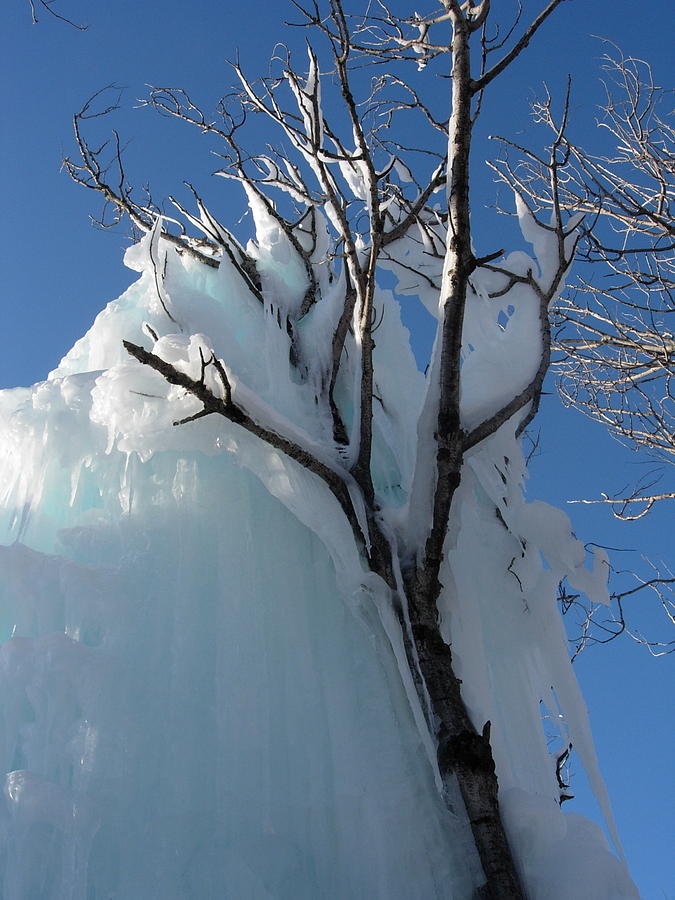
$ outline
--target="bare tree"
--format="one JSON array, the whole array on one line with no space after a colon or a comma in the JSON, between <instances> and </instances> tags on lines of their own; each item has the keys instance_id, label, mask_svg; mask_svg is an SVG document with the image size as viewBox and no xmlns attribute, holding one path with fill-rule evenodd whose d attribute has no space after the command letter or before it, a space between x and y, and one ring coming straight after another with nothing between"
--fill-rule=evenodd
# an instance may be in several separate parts
<instances>
[{"instance_id":1,"label":"bare tree","mask_svg":"<svg viewBox=\"0 0 675 900\"><path fill-rule=\"evenodd\" d=\"M675 491L658 486L663 471L675 462L675 227L672 220L675 195L675 130L668 118L672 93L657 85L648 63L622 55L615 49L603 57L606 96L598 122L598 143L607 148L596 154L578 145L568 134L567 105L559 117L549 94L533 106L535 120L553 133L554 155L545 158L504 138L501 142L517 152L518 162L512 164L508 158L494 165L501 179L513 186L539 210L552 209L557 201L566 209L583 213L581 255L588 263L574 286L554 305L554 347L558 352L559 391L564 403L605 426L618 440L652 460L657 467L631 489L581 502L607 503L616 517L633 521L647 514L657 502L675 499ZM560 173L557 199L550 190L551 165Z\"/></svg>"},{"instance_id":2,"label":"bare tree","mask_svg":"<svg viewBox=\"0 0 675 900\"><path fill-rule=\"evenodd\" d=\"M550 309L574 255L577 237L564 212L557 166L551 169L555 213L547 228L555 243L555 266L546 274L512 270L502 261L503 250L491 247L480 257L475 251L469 212L471 136L485 91L516 59L562 0L550 0L525 28L518 20L503 32L494 23L489 0L476 3L445 0L433 15L401 17L377 0L366 15L350 15L342 0L330 0L327 11L293 2L303 21L329 48L326 62L310 44L306 76L300 76L288 50L278 47L270 76L252 82L238 63L233 66L240 87L220 102L216 116L208 116L184 90L156 88L146 104L221 141L222 176L242 184L250 205L275 222L303 276L306 288L296 309L275 310L279 325L288 334L295 376L331 424L324 445L311 441L288 423L272 422L237 398L227 360L202 353L200 375L194 378L153 351L126 340L128 354L198 400L198 411L176 425L216 413L277 449L325 483L340 505L367 567L389 585L407 642L408 660L438 743L438 767L447 785L458 780L487 882L482 896L512 900L524 895L500 817L489 722L476 729L465 706L450 649L441 633L437 602L443 588L440 575L455 493L460 484L465 455L515 417L520 432L535 414L551 352ZM393 536L380 510L387 502L372 479L373 431L379 399L372 356L380 317L376 306L376 278L383 267L402 275L410 268L417 283L435 295L439 310L438 350L430 367L409 515L425 523L421 539L416 528L403 529L408 539ZM118 134L109 145L91 146L84 134L87 120L100 115L91 100L74 118L80 159L64 161L75 181L103 195L114 221L127 214L139 230L151 233L157 294L173 327L181 329L164 294L162 248L166 243L214 268L227 258L254 302L265 303L265 280L254 258L193 191L195 214L173 199L174 216L161 215L150 199L136 195L126 179ZM530 291L539 311L538 362L524 387L472 425L461 418L463 321L478 269L491 273L494 298L503 298L516 287ZM303 341L303 318L339 296L327 348L308 347ZM245 126L252 114L265 117L281 136L262 153L250 154L244 147ZM409 70L439 67L450 57L449 81L435 82L426 102ZM411 133L404 120L428 134L410 149L400 135ZM321 94L336 85L339 102L329 113ZM418 262L411 267L400 247L418 248ZM349 410L340 398L339 385L349 393ZM438 83L450 88L439 99Z\"/></svg>"},{"instance_id":3,"label":"bare tree","mask_svg":"<svg viewBox=\"0 0 675 900\"><path fill-rule=\"evenodd\" d=\"M596 155L573 141L568 122L569 91L559 115L549 92L532 106L535 120L554 136L545 157L506 138L498 138L511 153L492 165L500 180L516 190L540 214L560 207L583 215L579 256L588 264L552 308L554 364L559 376L558 389L564 403L606 427L612 435L652 464L650 470L633 485L594 499L571 500L572 503L608 505L615 517L631 522L648 514L656 503L675 499L675 490L663 489L662 480L675 462L675 339L672 332L675 313L675 231L672 206L675 195L675 135L666 105L673 94L656 84L649 63L622 55L615 47L603 57L605 97L598 122L598 141L605 149ZM613 592L611 610L595 607L585 598L561 585L560 600L563 613L575 619L572 638L573 659L587 646L604 644L626 633L656 656L674 651L675 642L650 638L627 622L625 600L647 595L656 598L670 624L674 624L672 572L646 560L650 575L630 574L636 584ZM553 172L559 173L555 192L551 188Z\"/></svg>"}]
</instances>

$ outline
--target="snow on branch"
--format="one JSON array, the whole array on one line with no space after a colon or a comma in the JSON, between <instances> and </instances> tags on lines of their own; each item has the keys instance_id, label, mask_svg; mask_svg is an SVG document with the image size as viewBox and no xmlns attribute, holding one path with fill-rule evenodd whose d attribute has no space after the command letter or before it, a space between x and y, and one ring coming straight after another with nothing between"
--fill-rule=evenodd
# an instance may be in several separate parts
<instances>
[{"instance_id":1,"label":"snow on branch","mask_svg":"<svg viewBox=\"0 0 675 900\"><path fill-rule=\"evenodd\" d=\"M175 422L174 425L182 425L212 414L218 414L256 436L323 480L328 486L345 513L362 552L367 552L368 536L364 534L345 479L346 475L317 456L307 447L292 438L257 423L233 398L231 383L224 364L212 353L208 360L200 349L201 369L199 378L194 378L155 354L132 342L124 340L123 344L128 353L140 363L156 371L169 383L183 388L201 403L201 408L198 412ZM210 367L215 371L221 397L207 384L206 375Z\"/></svg>"}]
</instances>

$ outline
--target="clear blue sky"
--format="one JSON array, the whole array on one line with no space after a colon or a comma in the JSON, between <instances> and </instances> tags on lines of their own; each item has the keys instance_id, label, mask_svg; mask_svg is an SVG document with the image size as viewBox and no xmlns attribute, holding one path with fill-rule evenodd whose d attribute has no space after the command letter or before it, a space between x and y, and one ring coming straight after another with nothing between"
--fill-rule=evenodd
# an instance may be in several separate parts
<instances>
[{"instance_id":1,"label":"clear blue sky","mask_svg":"<svg viewBox=\"0 0 675 900\"><path fill-rule=\"evenodd\" d=\"M188 88L208 108L233 81L226 62L239 50L249 73L265 73L268 55L276 41L291 39L281 23L294 15L285 0L249 0L245 3L193 0L189 5L171 0L117 0L113 3L58 0L60 10L91 27L82 34L43 14L39 26L31 26L27 0L10 0L2 12L0 70L4 89L0 149L0 198L0 259L2 264L0 388L28 384L44 378L107 302L116 297L135 278L120 262L129 229L101 232L90 227L88 216L101 210L96 196L71 184L59 171L62 155L74 152L70 119L89 94L112 81L127 87L116 126L131 141L127 153L128 176L139 185L150 181L156 198L179 192L182 179L194 180L226 223L240 218L243 208L221 179L208 179L217 164L197 138L171 122L158 122L151 112L132 108L147 83ZM672 840L675 829L672 708L672 659L652 660L643 649L626 640L582 655L577 667L591 712L597 745L631 868L645 900L675 899ZM527 126L527 104L545 79L556 92L570 71L576 80L571 114L591 143L594 110L601 97L598 79L599 34L653 63L657 79L668 80L672 69L673 0L658 0L640 5L624 0L568 0L545 27L536 42L503 80L486 106L478 140L491 131L522 139ZM637 459L576 414L563 411L554 395L546 399L541 417L542 451L532 466L531 495L562 505L569 498L594 496L635 480L640 471ZM615 547L635 548L655 558L675 560L672 511L663 508L634 526L614 522L602 507L567 507L579 537ZM476 222L489 250L503 245L504 222L482 209L494 191L478 157L494 147L477 143ZM666 630L652 608L636 614L640 624ZM577 809L584 812L592 806L581 784ZM629 556L614 558L619 568L633 565ZM526 9L539 9L538 0L528 0Z\"/></svg>"}]
</instances>

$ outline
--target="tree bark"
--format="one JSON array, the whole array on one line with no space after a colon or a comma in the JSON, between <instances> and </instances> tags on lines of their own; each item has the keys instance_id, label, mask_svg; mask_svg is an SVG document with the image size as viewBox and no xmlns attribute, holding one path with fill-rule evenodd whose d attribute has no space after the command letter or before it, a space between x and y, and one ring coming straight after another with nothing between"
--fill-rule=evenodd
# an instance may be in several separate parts
<instances>
[{"instance_id":1,"label":"tree bark","mask_svg":"<svg viewBox=\"0 0 675 900\"><path fill-rule=\"evenodd\" d=\"M447 1L453 27L452 111L449 124L447 193L448 211L448 237L441 291L443 318L441 327L440 394L436 428L436 484L431 527L410 593L410 618L422 675L438 722L438 765L445 782L456 776L487 882L481 896L490 900L524 900L524 894L501 818L498 800L498 785L489 738L489 722L479 734L470 719L452 663L452 655L440 632L437 602L443 588L439 578L452 501L461 480L465 436L460 423L460 372L463 322L470 277L476 266L471 244L469 193L469 164L472 128L471 107L473 94L471 78L470 43L471 26L457 3Z\"/></svg>"}]
</instances>

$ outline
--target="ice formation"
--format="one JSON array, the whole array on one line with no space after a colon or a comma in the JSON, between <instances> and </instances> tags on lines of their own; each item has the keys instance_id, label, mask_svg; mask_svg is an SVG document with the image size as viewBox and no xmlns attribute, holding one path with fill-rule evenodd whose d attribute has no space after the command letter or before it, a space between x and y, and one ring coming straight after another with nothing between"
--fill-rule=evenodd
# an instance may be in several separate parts
<instances>
[{"instance_id":1,"label":"ice formation","mask_svg":"<svg viewBox=\"0 0 675 900\"><path fill-rule=\"evenodd\" d=\"M126 263L141 274L135 284L102 312L45 383L0 394L1 748L5 787L0 803L2 900L318 900L469 900L481 876L459 802L451 815L440 795L432 744L405 661L400 631L385 585L364 570L351 532L326 485L275 450L216 415L175 428L172 423L197 411L196 401L126 355L121 340L153 345L155 353L196 374L202 353L213 351L226 364L235 396L254 415L331 458L331 423L318 416L311 383L298 381L289 364L289 336L281 324L307 288L287 240L262 209L253 208L258 237L250 249L262 275L265 304L255 302L226 256L212 269L162 241L159 225L127 253ZM606 564L599 552L590 563L563 513L523 497L524 462L511 423L469 453L448 536L440 612L469 708L478 727L490 719L505 818L531 900L625 900L638 896L625 870L554 598L562 576L597 600L606 599ZM392 293L380 291L376 357L375 481L390 529L403 535L424 388ZM526 287L518 285L499 303L487 300L489 272L475 280L466 327L464 417L469 424L511 392L528 381L536 352L536 313ZM573 742L602 805L615 846L612 853L597 825L560 810L554 755ZM318 265L322 301L303 319L299 345L319 355L334 326L344 285ZM544 706L560 734L549 748L541 717ZM507 261L514 271L533 262L516 253ZM348 409L350 384L344 379L341 403ZM401 274L399 293L411 293Z\"/></svg>"}]
</instances>

